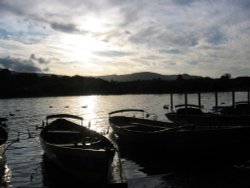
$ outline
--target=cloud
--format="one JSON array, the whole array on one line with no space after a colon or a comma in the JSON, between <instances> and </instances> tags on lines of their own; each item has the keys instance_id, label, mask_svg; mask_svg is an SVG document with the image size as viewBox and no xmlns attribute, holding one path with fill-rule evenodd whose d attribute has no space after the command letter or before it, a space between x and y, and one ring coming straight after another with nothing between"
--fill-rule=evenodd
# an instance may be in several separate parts
<instances>
[{"instance_id":1,"label":"cloud","mask_svg":"<svg viewBox=\"0 0 250 188\"><path fill-rule=\"evenodd\" d=\"M148 56L142 57L143 60L151 60L149 61L154 60L159 60L160 57L155 55L150 55Z\"/></svg>"},{"instance_id":2,"label":"cloud","mask_svg":"<svg viewBox=\"0 0 250 188\"><path fill-rule=\"evenodd\" d=\"M188 5L192 4L195 0L172 0L172 2L178 5Z\"/></svg>"},{"instance_id":3,"label":"cloud","mask_svg":"<svg viewBox=\"0 0 250 188\"><path fill-rule=\"evenodd\" d=\"M181 54L182 52L182 50L178 49L163 49L159 50L159 53L168 54Z\"/></svg>"},{"instance_id":4,"label":"cloud","mask_svg":"<svg viewBox=\"0 0 250 188\"><path fill-rule=\"evenodd\" d=\"M163 66L164 68L168 68L170 66L176 66L176 63L175 62L167 61L165 62L163 62Z\"/></svg>"},{"instance_id":5,"label":"cloud","mask_svg":"<svg viewBox=\"0 0 250 188\"><path fill-rule=\"evenodd\" d=\"M93 52L97 55L107 57L120 57L132 55L134 53L126 52L112 50L108 50L110 51L105 51Z\"/></svg>"},{"instance_id":6,"label":"cloud","mask_svg":"<svg viewBox=\"0 0 250 188\"><path fill-rule=\"evenodd\" d=\"M34 55L36 54L31 54L30 59L32 61L36 61L40 64L47 64L51 61L47 61L46 59L39 57L41 58L38 58Z\"/></svg>"},{"instance_id":7,"label":"cloud","mask_svg":"<svg viewBox=\"0 0 250 188\"><path fill-rule=\"evenodd\" d=\"M48 66L47 65L52 63L59 62L59 59L47 59L40 57L36 57L36 55L35 54L31 54L29 59L17 58L8 57L4 58L0 58L0 67L12 70L18 72L34 72L36 73L47 72L50 70Z\"/></svg>"},{"instance_id":8,"label":"cloud","mask_svg":"<svg viewBox=\"0 0 250 188\"><path fill-rule=\"evenodd\" d=\"M225 72L233 73L232 75L233 77L242 76L249 76L250 71L250 67L245 67L233 66L225 70Z\"/></svg>"},{"instance_id":9,"label":"cloud","mask_svg":"<svg viewBox=\"0 0 250 188\"><path fill-rule=\"evenodd\" d=\"M38 68L40 67L35 66L33 62L28 60L19 59L8 57L6 58L0 58L0 65L4 68L19 72L42 72L42 69Z\"/></svg>"},{"instance_id":10,"label":"cloud","mask_svg":"<svg viewBox=\"0 0 250 188\"><path fill-rule=\"evenodd\" d=\"M214 76L220 72L224 73L223 67L228 68L237 63L238 69L233 69L232 75L241 74L249 66L250 32L250 0L244 0L237 1L231 0L210 1L204 0L157 0L153 1L103 0L98 1L86 0L74 0L70 1L62 0L27 0L23 1L13 0L0 0L0 56L4 57L8 56L12 58L2 58L1 61L8 60L11 66L20 69L26 65L37 68L42 71L49 67L58 74L63 70L68 70L71 65L66 62L75 61L78 68L83 64L89 64L87 73L94 71L98 74L96 69L92 66L95 62L94 57L99 63L99 71L108 66L110 71L117 71L117 64L124 63L119 68L123 71L135 69L137 71L149 69L159 70L166 73L177 73L186 71L190 74L199 71L199 73ZM71 66L72 75L75 70L79 74L80 70ZM125 69L126 65L130 65L130 69ZM9 66L2 62L1 66ZM214 67L211 71L207 67ZM31 54L30 58L26 58Z\"/></svg>"},{"instance_id":11,"label":"cloud","mask_svg":"<svg viewBox=\"0 0 250 188\"><path fill-rule=\"evenodd\" d=\"M79 33L80 31L75 24L69 23L64 24L66 23L59 23L53 22L55 23L51 23L51 27L55 30L67 33Z\"/></svg>"},{"instance_id":12,"label":"cloud","mask_svg":"<svg viewBox=\"0 0 250 188\"><path fill-rule=\"evenodd\" d=\"M194 65L198 65L200 63L196 61L189 61L191 62L187 62L187 64Z\"/></svg>"},{"instance_id":13,"label":"cloud","mask_svg":"<svg viewBox=\"0 0 250 188\"><path fill-rule=\"evenodd\" d=\"M207 39L207 42L213 45L217 45L225 43L227 40L226 35L222 32L216 28L212 28L206 32L205 35Z\"/></svg>"},{"instance_id":14,"label":"cloud","mask_svg":"<svg viewBox=\"0 0 250 188\"><path fill-rule=\"evenodd\" d=\"M12 3L6 0L1 0L0 3L0 11L2 14L6 12L10 12L15 14L18 15L22 15L23 13L22 8L26 6L20 6L20 7L19 9L16 3L12 4Z\"/></svg>"},{"instance_id":15,"label":"cloud","mask_svg":"<svg viewBox=\"0 0 250 188\"><path fill-rule=\"evenodd\" d=\"M9 34L5 29L1 28L0 29L0 38L4 38L3 39L7 38Z\"/></svg>"}]
</instances>

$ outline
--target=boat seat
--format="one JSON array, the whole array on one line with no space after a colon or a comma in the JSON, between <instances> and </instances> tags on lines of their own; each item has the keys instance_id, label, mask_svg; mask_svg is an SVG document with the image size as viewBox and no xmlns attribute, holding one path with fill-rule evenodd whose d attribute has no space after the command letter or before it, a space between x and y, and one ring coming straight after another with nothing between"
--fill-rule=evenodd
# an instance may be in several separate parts
<instances>
[{"instance_id":1,"label":"boat seat","mask_svg":"<svg viewBox=\"0 0 250 188\"><path fill-rule=\"evenodd\" d=\"M177 112L176 110L177 114L184 115L188 115L186 114L191 115L201 115L202 113L201 109L191 108L180 108L182 109L178 109Z\"/></svg>"},{"instance_id":2,"label":"boat seat","mask_svg":"<svg viewBox=\"0 0 250 188\"><path fill-rule=\"evenodd\" d=\"M153 125L149 124L142 123L136 122L131 122L133 123L128 123L132 125L127 125L132 127L139 126L140 126L152 128L156 128L163 129L168 128L166 126L162 126L151 124ZM130 128L129 126L128 128Z\"/></svg>"},{"instance_id":3,"label":"boat seat","mask_svg":"<svg viewBox=\"0 0 250 188\"><path fill-rule=\"evenodd\" d=\"M76 131L62 130L48 130L47 133L61 133L74 134L79 134L82 132Z\"/></svg>"},{"instance_id":4,"label":"boat seat","mask_svg":"<svg viewBox=\"0 0 250 188\"><path fill-rule=\"evenodd\" d=\"M67 144L71 144L76 142L76 140L81 141L82 137L82 133L79 131L59 130L48 130L46 136L46 141L51 142L49 143L59 144L59 145L67 143Z\"/></svg>"},{"instance_id":5,"label":"boat seat","mask_svg":"<svg viewBox=\"0 0 250 188\"><path fill-rule=\"evenodd\" d=\"M135 125L127 125L125 126L120 126L118 127L125 128L132 128L137 126Z\"/></svg>"}]
</instances>

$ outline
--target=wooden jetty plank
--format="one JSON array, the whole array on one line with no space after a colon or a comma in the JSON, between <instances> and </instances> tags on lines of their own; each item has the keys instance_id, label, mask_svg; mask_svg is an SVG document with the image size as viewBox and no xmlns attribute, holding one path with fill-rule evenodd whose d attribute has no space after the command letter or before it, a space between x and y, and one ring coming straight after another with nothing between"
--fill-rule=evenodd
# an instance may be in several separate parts
<instances>
[{"instance_id":1,"label":"wooden jetty plank","mask_svg":"<svg viewBox=\"0 0 250 188\"><path fill-rule=\"evenodd\" d=\"M172 173L167 173L169 174L162 174L149 176L140 178L130 179L128 181L128 187L145 188L162 187L169 187L171 186L167 185L165 180L163 179L173 175Z\"/></svg>"},{"instance_id":2,"label":"wooden jetty plank","mask_svg":"<svg viewBox=\"0 0 250 188\"><path fill-rule=\"evenodd\" d=\"M122 165L120 155L118 151L116 151L111 165L111 169L109 177L109 188L128 188L127 181Z\"/></svg>"}]
</instances>

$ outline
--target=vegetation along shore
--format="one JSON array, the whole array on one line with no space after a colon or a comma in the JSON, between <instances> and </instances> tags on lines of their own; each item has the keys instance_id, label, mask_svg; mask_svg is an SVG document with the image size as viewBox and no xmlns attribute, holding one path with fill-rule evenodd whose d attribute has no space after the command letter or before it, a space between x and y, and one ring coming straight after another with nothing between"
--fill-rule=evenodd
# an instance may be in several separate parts
<instances>
[{"instance_id":1,"label":"vegetation along shore","mask_svg":"<svg viewBox=\"0 0 250 188\"><path fill-rule=\"evenodd\" d=\"M126 81L107 80L95 77L71 76L50 75L31 73L18 73L10 71L7 69L2 69L0 72L0 88L1 86L0 98L32 97L59 96L86 95L105 95L128 94L154 94L194 92L227 91L233 90L237 91L250 89L250 77L243 77L231 78L229 74L225 74L219 78L199 77L186 77L182 75L178 75L175 79L166 80L161 77L155 77L151 79L141 79Z\"/></svg>"}]
</instances>

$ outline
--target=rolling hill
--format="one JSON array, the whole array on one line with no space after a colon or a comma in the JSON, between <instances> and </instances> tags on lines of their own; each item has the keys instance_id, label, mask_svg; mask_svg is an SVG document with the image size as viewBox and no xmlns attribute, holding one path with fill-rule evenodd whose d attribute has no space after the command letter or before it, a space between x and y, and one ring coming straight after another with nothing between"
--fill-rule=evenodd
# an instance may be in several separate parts
<instances>
[{"instance_id":1,"label":"rolling hill","mask_svg":"<svg viewBox=\"0 0 250 188\"><path fill-rule=\"evenodd\" d=\"M113 74L115 75L108 75L96 77L107 81L128 82L127 81L145 80L161 79L162 80L175 80L179 77L180 77L185 80L187 80L201 78L200 76L192 76L187 74L175 75L164 75L156 73L150 72L138 72L140 73L127 74L119 75Z\"/></svg>"}]
</instances>

